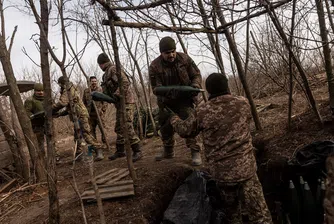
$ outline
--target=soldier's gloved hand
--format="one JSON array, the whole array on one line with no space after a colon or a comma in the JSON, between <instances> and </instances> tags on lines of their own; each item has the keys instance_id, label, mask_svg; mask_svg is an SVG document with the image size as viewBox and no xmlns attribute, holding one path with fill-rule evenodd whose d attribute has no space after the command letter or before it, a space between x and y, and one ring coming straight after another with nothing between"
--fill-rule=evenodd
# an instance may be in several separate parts
<instances>
[{"instance_id":1,"label":"soldier's gloved hand","mask_svg":"<svg viewBox=\"0 0 334 224\"><path fill-rule=\"evenodd\" d=\"M179 93L179 91L175 89L171 89L166 93L166 97L170 99L176 99L178 97Z\"/></svg>"}]
</instances>

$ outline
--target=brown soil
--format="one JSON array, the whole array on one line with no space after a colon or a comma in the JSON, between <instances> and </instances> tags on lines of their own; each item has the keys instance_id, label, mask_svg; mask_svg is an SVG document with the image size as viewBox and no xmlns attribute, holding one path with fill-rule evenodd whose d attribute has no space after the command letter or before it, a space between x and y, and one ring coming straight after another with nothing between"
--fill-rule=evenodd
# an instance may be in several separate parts
<instances>
[{"instance_id":1,"label":"brown soil","mask_svg":"<svg viewBox=\"0 0 334 224\"><path fill-rule=\"evenodd\" d=\"M263 127L262 131L253 131L254 144L258 149L259 174L264 187L266 198L271 200L270 207L274 214L273 205L278 196L273 197L269 182L274 180L274 184L281 179L279 170L273 175L271 167L282 168L291 157L296 150L316 140L333 140L331 123L327 123L323 129L319 126L313 113L308 106L304 96L298 93L294 97L294 107L291 131L287 132L287 108L288 96L282 93L255 101L259 104L272 104L272 106L259 114ZM103 205L107 223L159 223L168 204L179 185L194 168L190 164L190 152L186 148L182 139L177 138L176 151L176 158L159 162L154 161L154 156L161 146L161 141L157 138L146 139L143 145L144 158L135 164L138 180L135 186L135 196L131 197L104 201ZM21 192L14 193L0 204L0 223L44 223L48 217L48 198L46 185L40 185ZM57 165L58 183L61 223L83 223L81 207L72 185L71 166L71 156L73 148L73 142L69 132L64 135L59 132L57 145L60 152L62 163ZM312 86L322 117L326 120L331 119L328 107L328 91L324 81ZM75 171L80 192L90 185L87 182L89 178L88 168L85 162L78 162ZM114 161L105 160L95 163L95 173L99 174L113 168L127 168L125 158ZM99 217L96 203L85 204L85 211L89 223L99 223ZM323 74L318 78L322 80ZM113 133L109 128L108 133ZM110 138L115 139L114 134Z\"/></svg>"}]
</instances>

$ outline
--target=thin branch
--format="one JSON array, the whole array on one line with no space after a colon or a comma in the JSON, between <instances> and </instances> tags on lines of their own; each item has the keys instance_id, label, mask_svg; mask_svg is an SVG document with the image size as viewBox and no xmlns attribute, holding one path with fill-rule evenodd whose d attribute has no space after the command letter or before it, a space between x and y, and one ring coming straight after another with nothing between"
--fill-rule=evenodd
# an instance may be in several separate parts
<instances>
[{"instance_id":1,"label":"thin branch","mask_svg":"<svg viewBox=\"0 0 334 224\"><path fill-rule=\"evenodd\" d=\"M119 7L109 7L113 10L118 10L122 11L131 10L138 10L152 8L159 6L166 3L170 3L174 1L172 0L159 0L161 1L157 1L150 3L142 5L135 6Z\"/></svg>"},{"instance_id":2,"label":"thin branch","mask_svg":"<svg viewBox=\"0 0 334 224\"><path fill-rule=\"evenodd\" d=\"M21 50L31 61L32 62L37 66L40 67L40 64L38 64L30 57L25 48L24 46Z\"/></svg>"},{"instance_id":3,"label":"thin branch","mask_svg":"<svg viewBox=\"0 0 334 224\"><path fill-rule=\"evenodd\" d=\"M137 23L120 21L116 21L114 22L115 26L130 28L137 28L139 29L144 28L148 28L156 30L173 32L176 33L180 33L185 35L189 34L198 33L215 33L219 32L221 33L224 31L217 31L212 29L204 28L194 28L182 27L178 27L160 26L153 23ZM109 25L109 21L107 20L103 20L102 23L102 25L106 25L107 26Z\"/></svg>"},{"instance_id":4,"label":"thin branch","mask_svg":"<svg viewBox=\"0 0 334 224\"><path fill-rule=\"evenodd\" d=\"M18 28L17 24L14 28L14 30L12 34L9 47L8 52L10 56L11 51L14 41L15 35L17 31L17 26Z\"/></svg>"}]
</instances>

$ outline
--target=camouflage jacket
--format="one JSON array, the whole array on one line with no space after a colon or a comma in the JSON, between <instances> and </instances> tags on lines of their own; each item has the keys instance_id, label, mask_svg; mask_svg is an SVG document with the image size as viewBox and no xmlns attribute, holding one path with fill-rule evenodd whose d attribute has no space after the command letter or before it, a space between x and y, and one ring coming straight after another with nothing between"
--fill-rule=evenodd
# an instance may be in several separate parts
<instances>
[{"instance_id":1,"label":"camouflage jacket","mask_svg":"<svg viewBox=\"0 0 334 224\"><path fill-rule=\"evenodd\" d=\"M102 78L103 81L101 85L103 90L103 93L106 94L110 96L113 94L120 96L120 90L118 84L118 80L116 72L116 66L109 62L108 66L106 67L105 72ZM126 75L122 69L121 75L122 75L123 88L125 93L125 103L130 104L134 104L134 99L133 94L131 90L130 83L127 76Z\"/></svg>"},{"instance_id":2,"label":"camouflage jacket","mask_svg":"<svg viewBox=\"0 0 334 224\"><path fill-rule=\"evenodd\" d=\"M103 92L101 87L97 87L96 89L90 89L90 87L85 89L83 95L82 100L87 109L91 118L97 116L96 112L93 106L92 101L91 93L92 91ZM107 108L108 104L105 102L99 101L95 101L95 104L100 115L101 116L104 114Z\"/></svg>"},{"instance_id":3,"label":"camouflage jacket","mask_svg":"<svg viewBox=\"0 0 334 224\"><path fill-rule=\"evenodd\" d=\"M70 89L69 88L73 101L74 109L79 119L83 117L89 117L88 112L80 97L79 93L75 86L71 83L69 83ZM70 111L70 107L68 95L66 90L64 89L65 90L61 90L61 94L59 100L56 104L53 105L53 110L56 111L57 111L65 107L70 115L71 120L72 118Z\"/></svg>"},{"instance_id":4,"label":"camouflage jacket","mask_svg":"<svg viewBox=\"0 0 334 224\"><path fill-rule=\"evenodd\" d=\"M43 102L43 98L39 99L34 95L33 96L28 98L24 103L24 106L27 113L28 117L32 117L30 116L39 112L44 111ZM32 126L34 130L39 127L44 127L44 122L45 120L43 116L38 117L38 118L31 120Z\"/></svg>"},{"instance_id":5,"label":"camouflage jacket","mask_svg":"<svg viewBox=\"0 0 334 224\"><path fill-rule=\"evenodd\" d=\"M177 116L171 117L171 123L175 131L182 137L189 136L195 136L200 132L202 133L205 155L207 159L210 172L213 177L218 180L224 182L237 182L249 179L256 173L256 162L252 144L252 138L250 132L249 123L251 118L250 109L248 102L245 98L231 95L223 95L211 99L208 102L197 108L197 120L192 114L187 120L182 120Z\"/></svg>"},{"instance_id":6,"label":"camouflage jacket","mask_svg":"<svg viewBox=\"0 0 334 224\"><path fill-rule=\"evenodd\" d=\"M181 85L192 86L197 88L201 87L202 78L200 72L200 71L192 59L188 55L183 53L177 52L175 62L171 65L165 62L164 61L161 55L152 62L149 67L149 73L150 81L153 91L155 87L163 86L176 85ZM173 105L177 99L175 100L163 99L162 97L158 97L158 103L161 102L166 104Z\"/></svg>"}]
</instances>

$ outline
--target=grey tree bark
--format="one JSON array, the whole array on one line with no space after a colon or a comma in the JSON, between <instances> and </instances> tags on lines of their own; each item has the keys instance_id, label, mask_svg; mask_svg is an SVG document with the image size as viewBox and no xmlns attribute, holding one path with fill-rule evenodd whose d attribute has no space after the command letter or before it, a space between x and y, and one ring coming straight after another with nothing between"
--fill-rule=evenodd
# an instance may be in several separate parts
<instances>
[{"instance_id":1,"label":"grey tree bark","mask_svg":"<svg viewBox=\"0 0 334 224\"><path fill-rule=\"evenodd\" d=\"M331 51L329 45L327 32L325 16L323 5L323 1L321 0L315 0L316 5L317 9L318 19L319 20L320 34L322 41L322 45L324 57L325 67L327 78L329 93L329 98L330 108L332 112L333 116L334 114L334 77L332 69L332 64L331 59L332 59L331 55Z\"/></svg>"},{"instance_id":2,"label":"grey tree bark","mask_svg":"<svg viewBox=\"0 0 334 224\"><path fill-rule=\"evenodd\" d=\"M47 0L40 0L41 20L42 28L44 30L40 30L40 52L41 68L44 91L44 102L43 102L45 114L45 133L47 145L47 180L48 184L49 206L49 216L48 223L53 224L60 223L59 206L59 202L57 186L56 157L55 136L53 120L52 113L52 93L50 75L50 71L47 38L48 38L49 18L49 9ZM44 32L46 38L43 38L43 32Z\"/></svg>"}]
</instances>

